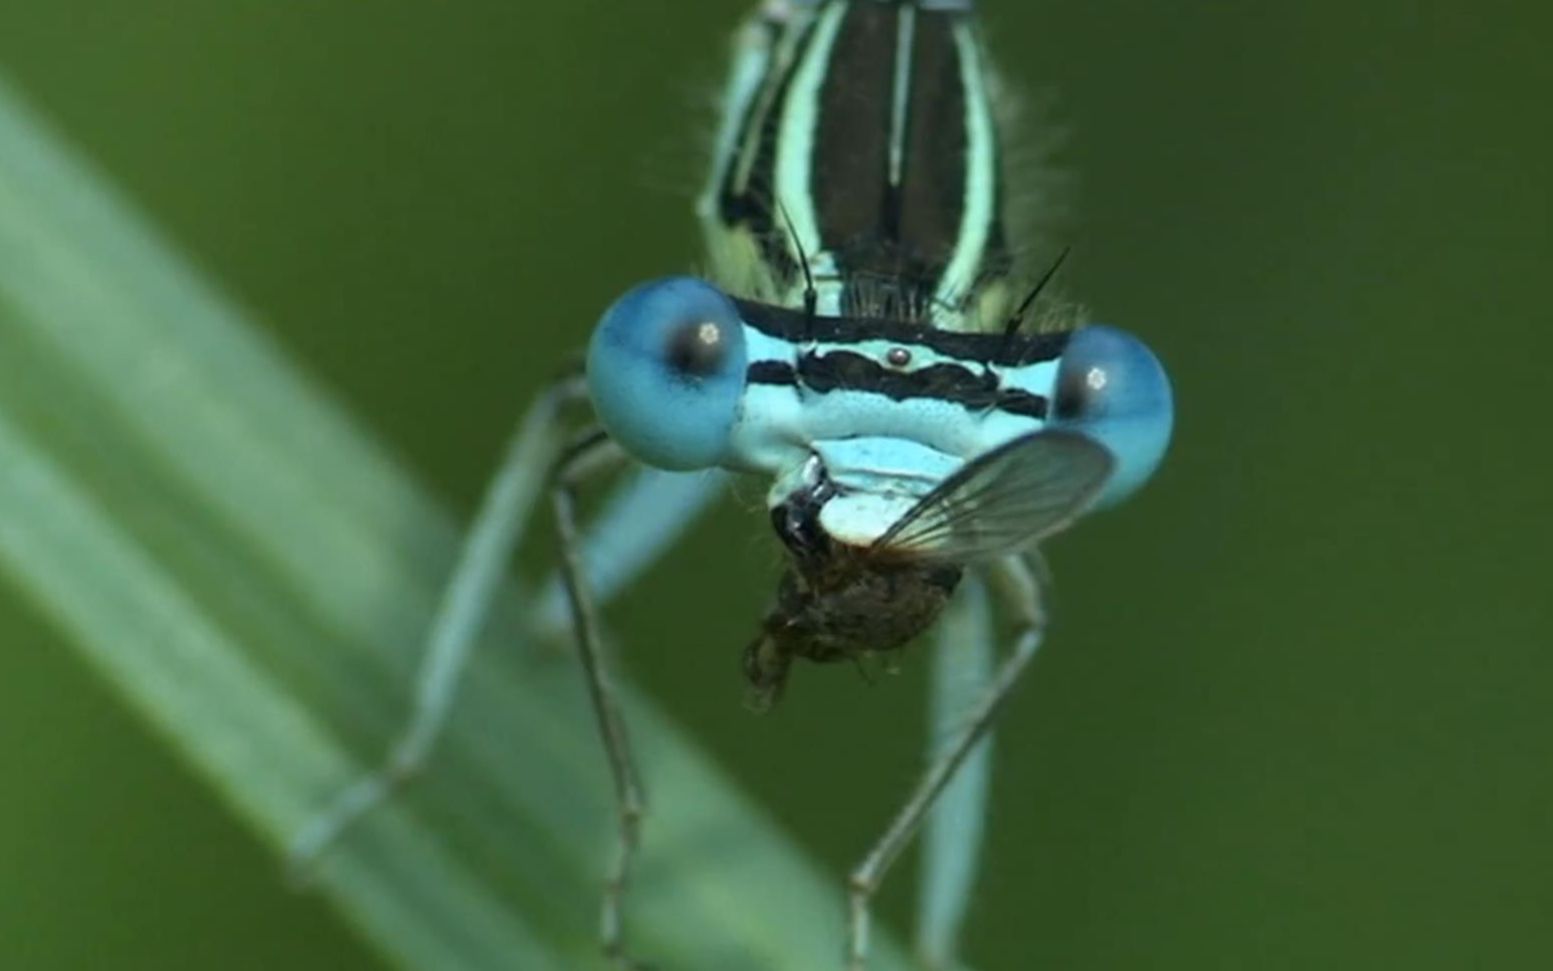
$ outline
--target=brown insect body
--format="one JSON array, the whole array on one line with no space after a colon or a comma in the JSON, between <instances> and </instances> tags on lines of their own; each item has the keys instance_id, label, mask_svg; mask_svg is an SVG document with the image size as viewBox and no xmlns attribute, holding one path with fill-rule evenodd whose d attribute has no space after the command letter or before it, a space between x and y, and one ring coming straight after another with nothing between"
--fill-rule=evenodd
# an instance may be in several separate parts
<instances>
[{"instance_id":1,"label":"brown insect body","mask_svg":"<svg viewBox=\"0 0 1553 971\"><path fill-rule=\"evenodd\" d=\"M834 493L828 480L799 491L772 511L773 524L787 548L790 561L778 585L776 603L763 621L761 633L746 651L744 665L753 707L767 709L779 698L794 657L822 663L860 659L871 654L898 650L927 629L936 620L954 592L963 572L960 567L919 561L881 550L842 543L828 536L818 523L819 511Z\"/></svg>"}]
</instances>

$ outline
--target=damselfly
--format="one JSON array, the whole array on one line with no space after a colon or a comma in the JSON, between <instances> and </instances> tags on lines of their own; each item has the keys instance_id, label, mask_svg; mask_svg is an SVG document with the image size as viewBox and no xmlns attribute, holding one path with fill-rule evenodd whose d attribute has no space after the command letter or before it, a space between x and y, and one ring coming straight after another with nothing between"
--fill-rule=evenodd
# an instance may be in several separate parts
<instances>
[{"instance_id":1,"label":"damselfly","mask_svg":"<svg viewBox=\"0 0 1553 971\"><path fill-rule=\"evenodd\" d=\"M532 505L549 489L561 548L561 583L618 797L621 852L603 901L603 947L625 966L621 913L644 804L626 732L605 673L595 603L628 584L719 490L721 477L668 471L716 469L769 476L768 510L788 560L774 603L745 652L744 667L756 707L776 701L797 658L829 663L896 651L935 624L950 603L964 663L987 665L978 692L936 719L948 737L883 835L851 875L846 964L859 969L866 959L869 897L941 797L956 800L961 823L936 827L926 854L921 950L933 965L947 965L968 895L986 768L976 753L995 711L1039 646L1044 628L1038 543L1094 508L1124 499L1147 480L1165 453L1173 419L1169 385L1154 355L1125 332L1064 318L1031 280L1015 227L1005 219L1007 184L992 80L970 0L769 0L738 33L709 184L698 206L710 253L712 281L679 276L637 286L607 310L593 334L584 372L545 393L521 424L474 527L431 636L414 720L383 771L350 791L298 841L297 858L307 862L423 760L445 716L466 650ZM629 457L649 467L622 486L584 543L579 537L572 494L587 479ZM1012 647L994 669L988 590L1017 630ZM571 437L568 416L587 409L598 423ZM941 662L934 677L947 687L955 676Z\"/></svg>"}]
</instances>

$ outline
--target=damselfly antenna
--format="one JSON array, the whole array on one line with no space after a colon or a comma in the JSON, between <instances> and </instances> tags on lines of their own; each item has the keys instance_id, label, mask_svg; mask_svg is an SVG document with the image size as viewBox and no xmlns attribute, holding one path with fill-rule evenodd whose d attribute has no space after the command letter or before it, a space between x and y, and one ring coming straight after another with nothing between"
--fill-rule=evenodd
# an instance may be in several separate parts
<instances>
[{"instance_id":1,"label":"damselfly antenna","mask_svg":"<svg viewBox=\"0 0 1553 971\"><path fill-rule=\"evenodd\" d=\"M816 315L818 296L807 254L786 206L779 199L777 206L796 253L805 284L803 299L806 323L812 322Z\"/></svg>"},{"instance_id":2,"label":"damselfly antenna","mask_svg":"<svg viewBox=\"0 0 1553 971\"><path fill-rule=\"evenodd\" d=\"M1071 251L1071 247L1065 247L1050 267L1006 322L1004 328L1004 339L1012 338L1020 329L1028 312L1063 264Z\"/></svg>"}]
</instances>

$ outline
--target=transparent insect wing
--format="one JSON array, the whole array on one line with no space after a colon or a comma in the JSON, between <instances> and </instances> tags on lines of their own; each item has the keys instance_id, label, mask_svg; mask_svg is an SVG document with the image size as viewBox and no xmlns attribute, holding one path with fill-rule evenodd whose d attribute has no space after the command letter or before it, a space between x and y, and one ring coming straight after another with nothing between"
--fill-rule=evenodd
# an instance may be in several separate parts
<instances>
[{"instance_id":1,"label":"transparent insect wing","mask_svg":"<svg viewBox=\"0 0 1553 971\"><path fill-rule=\"evenodd\" d=\"M871 545L874 551L952 563L972 563L1026 550L1038 541L1068 526L1092 505L1114 470L1115 461L1110 452L1082 434L1059 430L1045 430L1013 440L973 460L925 496Z\"/></svg>"}]
</instances>

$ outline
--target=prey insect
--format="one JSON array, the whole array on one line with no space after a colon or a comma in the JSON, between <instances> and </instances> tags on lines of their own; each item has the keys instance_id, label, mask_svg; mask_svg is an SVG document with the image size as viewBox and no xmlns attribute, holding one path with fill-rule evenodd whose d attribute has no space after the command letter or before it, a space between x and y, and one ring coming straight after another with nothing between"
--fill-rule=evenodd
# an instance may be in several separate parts
<instances>
[{"instance_id":1,"label":"prey insect","mask_svg":"<svg viewBox=\"0 0 1553 971\"><path fill-rule=\"evenodd\" d=\"M925 855L919 948L928 966L950 966L973 875L986 783L985 739L995 712L1039 648L1045 628L1038 544L1093 509L1125 499L1149 478L1165 454L1172 426L1171 390L1161 365L1139 340L1107 325L1027 327L1045 282L1026 294L1016 229L1005 218L1006 179L990 71L970 0L769 0L739 31L710 178L698 207L710 254L710 279L671 277L634 287L604 313L590 341L585 370L544 393L519 427L474 526L431 633L413 720L382 771L349 790L299 837L295 855L304 866L424 761L449 708L458 672L528 514L548 490L561 553L560 584L616 790L621 849L603 895L602 946L620 967L636 967L625 946L623 910L644 807L638 772L606 669L597 604L629 583L722 488L717 470L768 477L770 521L787 557L773 604L746 648L742 665L755 708L776 703L800 659L823 664L891 654L938 624L936 740L926 768L898 813L850 876L845 966L859 970L867 959L870 897L940 801ZM583 540L573 503L577 488L628 459L648 467L626 481ZM993 603L1013 630L1011 646L994 665ZM566 417L581 408L597 421L568 436ZM979 671L970 690L956 689L958 668Z\"/></svg>"}]
</instances>

